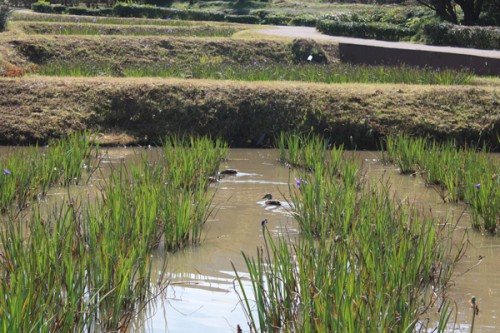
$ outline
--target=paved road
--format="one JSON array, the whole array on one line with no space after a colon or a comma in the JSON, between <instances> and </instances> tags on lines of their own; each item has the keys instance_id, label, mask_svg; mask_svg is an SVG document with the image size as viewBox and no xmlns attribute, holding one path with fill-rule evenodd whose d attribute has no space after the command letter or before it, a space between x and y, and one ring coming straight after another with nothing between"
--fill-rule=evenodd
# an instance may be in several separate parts
<instances>
[{"instance_id":1,"label":"paved road","mask_svg":"<svg viewBox=\"0 0 500 333\"><path fill-rule=\"evenodd\" d=\"M433 46L401 42L391 42L375 40L324 35L318 32L315 28L309 27L282 26L278 26L270 28L255 31L262 34L296 38L307 38L319 40L329 40L341 43L389 48L398 49L427 51L460 54L500 59L500 51L490 50L483 50L466 48L439 46Z\"/></svg>"}]
</instances>

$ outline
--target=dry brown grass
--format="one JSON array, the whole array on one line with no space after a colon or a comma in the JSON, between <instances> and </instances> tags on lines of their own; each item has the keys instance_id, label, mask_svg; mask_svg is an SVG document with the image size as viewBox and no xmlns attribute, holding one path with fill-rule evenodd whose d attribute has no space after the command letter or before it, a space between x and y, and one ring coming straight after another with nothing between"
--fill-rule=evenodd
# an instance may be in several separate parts
<instances>
[{"instance_id":1,"label":"dry brown grass","mask_svg":"<svg viewBox=\"0 0 500 333\"><path fill-rule=\"evenodd\" d=\"M70 78L29 77L20 79L0 79L0 91L6 93L0 104L0 113L3 121L0 127L0 141L4 143L19 143L45 140L49 137L62 135L70 131L86 128L118 134L126 134L128 143L131 137L137 142L158 140L168 133L186 133L209 134L229 140L234 146L253 146L262 135L271 138L280 131L297 130L307 132L312 130L326 134L337 142L350 143L352 138L358 147L374 147L381 135L397 132L430 136L440 139L454 138L462 142L484 140L498 147L498 129L500 125L500 112L498 106L499 90L493 87L449 87L394 85L333 85L279 82L255 83L224 81L170 79Z\"/></svg>"}]
</instances>

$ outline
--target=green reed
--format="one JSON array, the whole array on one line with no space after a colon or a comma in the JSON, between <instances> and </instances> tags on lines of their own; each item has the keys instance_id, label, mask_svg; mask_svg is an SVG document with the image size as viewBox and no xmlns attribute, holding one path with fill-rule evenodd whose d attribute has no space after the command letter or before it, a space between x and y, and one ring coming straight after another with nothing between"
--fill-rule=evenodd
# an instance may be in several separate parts
<instances>
[{"instance_id":1,"label":"green reed","mask_svg":"<svg viewBox=\"0 0 500 333\"><path fill-rule=\"evenodd\" d=\"M239 274L237 278L243 291L243 304L252 330L263 332L275 331L294 332L339 332L412 331L419 325L425 325L421 318L434 301L423 297L430 287L442 294L457 259L463 251L461 247L452 258L450 227L420 216L410 207L395 204L387 189L363 184L357 165L341 158L339 163L325 162L321 154L317 154L315 166L311 171L304 172L297 188L292 188L293 215L301 227L301 238L294 240L280 238L273 240L267 230L263 229L264 247L258 250L256 259L243 254L250 275L252 296L249 290L245 290ZM441 330L446 326L441 323Z\"/></svg>"},{"instance_id":2,"label":"green reed","mask_svg":"<svg viewBox=\"0 0 500 333\"><path fill-rule=\"evenodd\" d=\"M51 139L46 147L32 147L16 149L9 153L6 158L0 160L0 166L3 170L0 180L0 212L4 212L14 204L19 208L25 207L30 200L40 195L45 195L50 186L57 185L78 184L84 170L92 169L91 154L99 147L88 140L90 133L74 133L63 139Z\"/></svg>"},{"instance_id":3,"label":"green reed","mask_svg":"<svg viewBox=\"0 0 500 333\"><path fill-rule=\"evenodd\" d=\"M187 65L178 65L172 62L158 64L153 66L150 64L125 66L121 75L129 77L171 77L225 80L254 81L297 81L327 83L392 83L448 85L467 84L472 78L470 73L463 71L454 71L450 70L438 71L408 67L394 67L370 66L343 64L307 64L301 63L295 64L273 63L269 62L261 64L254 62L241 65L222 62L213 60L215 62L195 63ZM104 64L94 64L58 61L54 61L40 66L39 74L53 76L66 76L71 75L80 76L117 75Z\"/></svg>"},{"instance_id":4,"label":"green reed","mask_svg":"<svg viewBox=\"0 0 500 333\"><path fill-rule=\"evenodd\" d=\"M500 167L498 160L488 154L488 150L484 147L480 150L468 147L458 149L453 142L441 144L420 138L412 138L404 136L388 137L386 141L385 154L389 162L399 164L401 172L412 168L419 169L427 184L436 189L443 201L456 202L463 201L471 207L472 224L474 228L478 229L482 226L485 230L494 233L500 221L500 181L497 174Z\"/></svg>"},{"instance_id":5,"label":"green reed","mask_svg":"<svg viewBox=\"0 0 500 333\"><path fill-rule=\"evenodd\" d=\"M152 300L166 286L165 274L166 254L162 253L163 262L157 279L153 277L151 256L163 243L164 249L171 250L200 242L202 226L210 213L211 196L206 178L218 169L220 160L227 152L227 144L205 138L168 138L160 158L152 161L145 151L141 164L128 167L123 165L111 170L108 178L99 184L99 193L95 198L84 201L71 198L55 207L47 206L35 206L33 214L22 220L19 215L10 214L0 230L0 328L3 332L106 331L127 331L131 321L144 304ZM71 166L58 164L63 172L57 174L65 185ZM81 141L76 136L65 143L71 146ZM48 148L65 147L54 141ZM62 148L66 157L75 155Z\"/></svg>"},{"instance_id":6,"label":"green reed","mask_svg":"<svg viewBox=\"0 0 500 333\"><path fill-rule=\"evenodd\" d=\"M317 161L322 161L324 162L331 158L334 165L338 164L341 152L343 147L329 149L327 141L317 135L305 135L298 133L293 133L293 134L281 132L277 142L278 148L280 152L280 161L295 167L299 167L308 170L313 170Z\"/></svg>"}]
</instances>

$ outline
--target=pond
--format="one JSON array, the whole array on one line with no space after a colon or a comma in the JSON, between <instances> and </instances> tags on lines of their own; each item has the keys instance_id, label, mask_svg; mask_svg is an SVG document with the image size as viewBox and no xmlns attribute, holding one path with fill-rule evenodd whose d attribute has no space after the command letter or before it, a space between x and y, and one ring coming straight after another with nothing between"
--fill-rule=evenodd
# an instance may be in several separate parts
<instances>
[{"instance_id":1,"label":"pond","mask_svg":"<svg viewBox=\"0 0 500 333\"><path fill-rule=\"evenodd\" d=\"M201 245L186 248L173 254L156 251L154 259L158 266L152 271L160 271L165 255L170 284L154 301L147 304L129 328L129 332L236 332L238 325L248 333L247 319L240 303L241 292L237 287L232 263L240 273L246 274L247 269L241 252L254 256L258 247L263 245L261 221L267 219L269 232L275 236L299 237L298 226L290 215L290 207L285 204L279 207L265 205L263 195L272 192L273 198L287 202L290 186L295 186L293 171L277 161L278 151L269 149L230 149L229 158L222 163L221 169L234 169L239 172L235 175L225 176L216 184L211 185L214 194L210 219L205 223ZM481 233L471 230L469 216L465 205L443 203L442 199L432 187L426 187L423 178L400 175L395 167L386 166L380 160L380 152L363 151L346 153L355 157L363 166L368 182L388 182L396 200L413 204L424 213L441 220L457 224L455 234L458 243L463 235L467 235L467 251L456 267L447 294L452 301L452 313L449 332L471 332L472 311L469 302L474 295L479 303L479 316L475 317L474 332L497 332L500 328L498 298L500 294L500 237ZM105 150L102 166L120 163L132 164L138 161L143 148L114 148ZM55 188L47 195L48 201L59 201L67 191ZM91 186L76 186L71 189L88 196L95 192ZM429 312L431 318L437 318L439 300ZM94 173L92 184L97 184L101 174ZM3 155L8 150L0 150Z\"/></svg>"},{"instance_id":2,"label":"pond","mask_svg":"<svg viewBox=\"0 0 500 333\"><path fill-rule=\"evenodd\" d=\"M263 246L261 220L267 219L270 232L274 235L298 235L298 228L285 207L272 207L263 205L263 196L267 193L280 200L286 200L290 182L294 186L294 178L290 170L277 161L277 152L273 150L243 149L231 149L229 159L221 165L221 169L237 169L238 175L224 177L214 188L215 194L213 215L205 226L203 241L200 246L188 248L169 257L167 266L171 277L171 283L164 294L144 312L142 317L136 321L132 331L157 332L236 332L237 324L248 332L247 320L239 303L239 295L235 290L234 275L231 261L239 271L245 272L246 268L241 252L254 255L258 246ZM396 168L383 165L380 160L380 152L355 152L370 181L388 180L397 200L413 202L419 209L431 213L434 217L446 219L450 222L458 220L456 235L458 241L465 231L468 235L468 246L465 256L458 263L447 294L454 302L454 312L449 324L456 322L454 332L470 332L472 313L469 302L473 294L478 299L480 312L475 322L474 332L497 332L500 328L498 301L500 294L500 237L484 235L470 229L469 215L463 205L444 204L436 191L426 186L421 178L400 175ZM431 314L437 313L438 301Z\"/></svg>"}]
</instances>

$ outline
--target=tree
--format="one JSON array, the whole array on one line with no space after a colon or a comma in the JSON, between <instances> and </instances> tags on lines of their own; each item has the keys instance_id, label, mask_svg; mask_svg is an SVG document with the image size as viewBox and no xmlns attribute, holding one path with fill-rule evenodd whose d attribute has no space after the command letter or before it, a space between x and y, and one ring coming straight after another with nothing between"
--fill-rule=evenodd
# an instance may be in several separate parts
<instances>
[{"instance_id":1,"label":"tree","mask_svg":"<svg viewBox=\"0 0 500 333\"><path fill-rule=\"evenodd\" d=\"M9 5L8 0L0 0L0 32L5 31L7 26L7 22L9 17L12 12L12 8Z\"/></svg>"},{"instance_id":2,"label":"tree","mask_svg":"<svg viewBox=\"0 0 500 333\"><path fill-rule=\"evenodd\" d=\"M479 23L479 17L483 8L484 0L416 0L425 6L433 10L443 19L453 23L458 24L459 23L455 5L458 5L461 9L464 15L463 21L461 23L465 25L473 25Z\"/></svg>"}]
</instances>

